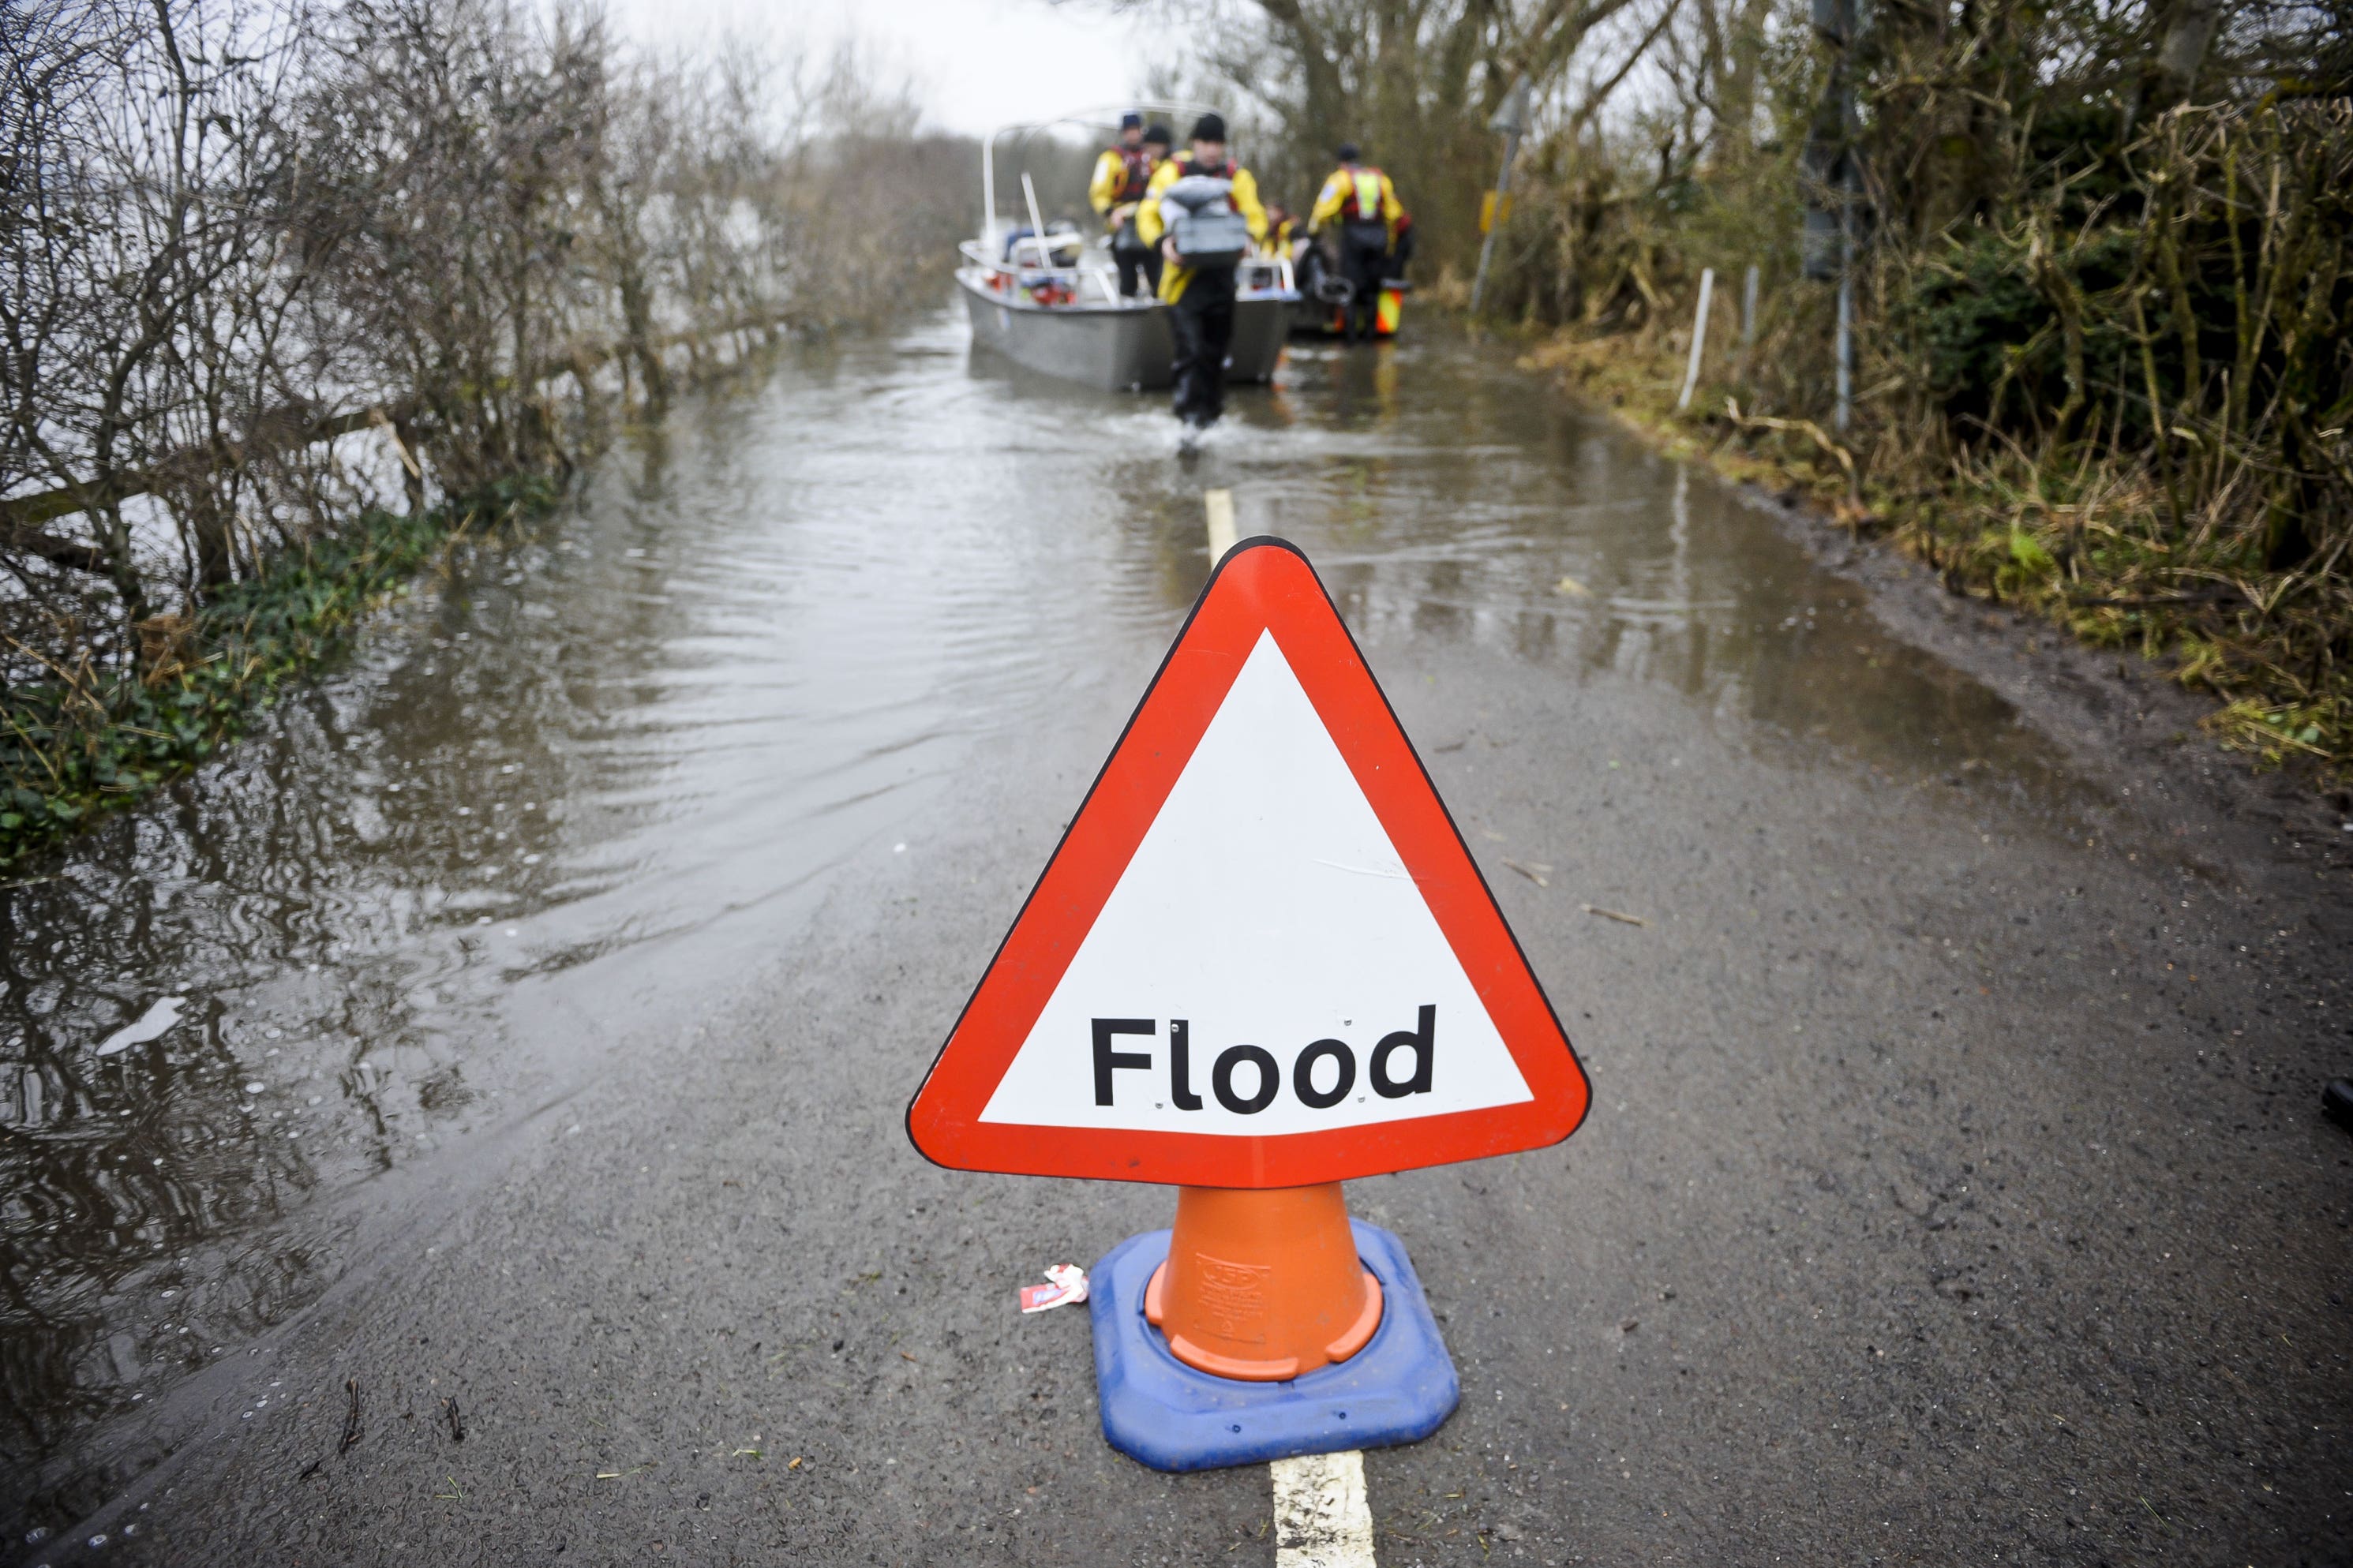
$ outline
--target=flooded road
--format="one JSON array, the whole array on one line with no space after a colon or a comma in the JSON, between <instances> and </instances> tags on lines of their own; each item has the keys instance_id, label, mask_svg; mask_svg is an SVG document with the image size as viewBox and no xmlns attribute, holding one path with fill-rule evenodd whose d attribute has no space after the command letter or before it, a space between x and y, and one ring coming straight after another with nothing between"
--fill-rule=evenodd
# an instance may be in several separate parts
<instances>
[{"instance_id":1,"label":"flooded road","mask_svg":"<svg viewBox=\"0 0 2353 1568\"><path fill-rule=\"evenodd\" d=\"M1987 689L1888 636L1852 585L1823 574L1760 508L1558 401L1496 351L1438 333L1376 355L1300 350L1271 393L1246 395L1198 463L1182 466L1157 402L1099 396L968 359L962 324L943 315L887 339L795 354L759 385L699 401L603 460L577 505L470 553L386 615L344 667L288 699L229 758L0 892L0 1173L7 1193L0 1278L0 1525L28 1550L98 1510L170 1446L142 1436L142 1412L375 1268L361 1237L424 1179L492 1179L517 1128L576 1136L566 1105L599 1081L636 1074L658 1098L665 1068L613 1053L741 991L830 899L956 804L977 752L1007 752L1071 711L1124 708L1205 579L1200 491L1231 487L1243 534L1278 532L1305 547L1373 660L1408 644L1509 662L1561 690L1637 691L1728 751L1788 774L1938 789L1937 804L2053 846L2106 834L2110 802ZM1472 742L1443 727L1417 733L1434 761Z\"/></svg>"}]
</instances>

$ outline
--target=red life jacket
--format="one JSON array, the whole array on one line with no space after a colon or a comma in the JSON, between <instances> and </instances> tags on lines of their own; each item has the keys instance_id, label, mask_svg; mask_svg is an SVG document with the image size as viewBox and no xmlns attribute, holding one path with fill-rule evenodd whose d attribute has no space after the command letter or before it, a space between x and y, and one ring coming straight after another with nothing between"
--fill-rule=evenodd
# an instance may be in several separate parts
<instances>
[{"instance_id":1,"label":"red life jacket","mask_svg":"<svg viewBox=\"0 0 2353 1568\"><path fill-rule=\"evenodd\" d=\"M1213 171L1199 168L1190 152L1176 154L1173 161L1178 165L1178 177L1186 177L1199 174L1230 181L1240 172L1239 164L1229 154L1219 169Z\"/></svg>"},{"instance_id":2,"label":"red life jacket","mask_svg":"<svg viewBox=\"0 0 2353 1568\"><path fill-rule=\"evenodd\" d=\"M1153 171L1148 152L1140 147L1134 150L1115 146L1108 150L1121 159L1123 169L1122 182L1113 196L1114 205L1140 201L1145 193Z\"/></svg>"}]
</instances>

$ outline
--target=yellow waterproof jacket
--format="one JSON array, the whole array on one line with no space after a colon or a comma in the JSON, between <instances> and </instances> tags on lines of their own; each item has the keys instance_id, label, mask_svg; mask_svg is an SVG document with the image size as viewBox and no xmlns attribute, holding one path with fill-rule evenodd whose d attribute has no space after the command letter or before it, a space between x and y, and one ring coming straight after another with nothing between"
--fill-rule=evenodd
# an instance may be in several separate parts
<instances>
[{"instance_id":1,"label":"yellow waterproof jacket","mask_svg":"<svg viewBox=\"0 0 2353 1568\"><path fill-rule=\"evenodd\" d=\"M1345 167L1335 170L1325 181L1310 216L1309 232L1317 232L1336 219L1382 221L1388 228L1393 245L1398 222L1405 214L1389 177L1374 166L1361 165L1352 171Z\"/></svg>"},{"instance_id":2,"label":"yellow waterproof jacket","mask_svg":"<svg viewBox=\"0 0 2353 1568\"><path fill-rule=\"evenodd\" d=\"M1146 181L1132 177L1131 169L1144 166L1148 154L1139 152L1132 157L1121 147L1106 148L1099 156L1090 182L1089 197L1094 211L1108 219L1114 207L1137 202L1143 195Z\"/></svg>"},{"instance_id":3,"label":"yellow waterproof jacket","mask_svg":"<svg viewBox=\"0 0 2353 1568\"><path fill-rule=\"evenodd\" d=\"M1188 153L1165 161L1153 176L1135 218L1139 238L1156 247L1166 231L1160 209L1160 196L1181 177L1208 171L1197 170ZM1253 242L1263 243L1268 221L1252 175L1245 169L1230 162L1214 175L1231 181L1230 203L1235 212L1243 216ZM1174 264L1164 265L1158 291L1161 300L1173 304L1180 299L1192 279L1195 269Z\"/></svg>"},{"instance_id":4,"label":"yellow waterproof jacket","mask_svg":"<svg viewBox=\"0 0 2353 1568\"><path fill-rule=\"evenodd\" d=\"M1298 237L1299 222L1295 217L1286 217L1281 224L1271 226L1262 241L1259 253L1265 258L1277 259L1287 256L1293 244Z\"/></svg>"}]
</instances>

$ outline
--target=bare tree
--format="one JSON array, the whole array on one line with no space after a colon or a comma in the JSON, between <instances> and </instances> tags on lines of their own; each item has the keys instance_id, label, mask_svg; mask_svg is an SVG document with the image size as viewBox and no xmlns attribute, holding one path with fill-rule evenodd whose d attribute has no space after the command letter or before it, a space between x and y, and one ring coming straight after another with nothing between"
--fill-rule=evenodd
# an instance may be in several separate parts
<instances>
[{"instance_id":1,"label":"bare tree","mask_svg":"<svg viewBox=\"0 0 2353 1568\"><path fill-rule=\"evenodd\" d=\"M636 392L659 406L680 374L718 370L747 342L902 307L910 280L944 272L960 221L963 147L920 135L905 91L881 86L853 51L816 66L735 47L712 57L647 58L622 47L595 8L500 0L29 0L0 10L0 368L7 411L0 440L0 668L37 721L0 736L7 779L32 777L103 726L124 686L180 671L203 609L304 542L363 525L382 488L338 446L360 437L389 449L411 512L521 475L561 474L576 461L607 397ZM39 768L19 755L36 731L50 736Z\"/></svg>"}]
</instances>

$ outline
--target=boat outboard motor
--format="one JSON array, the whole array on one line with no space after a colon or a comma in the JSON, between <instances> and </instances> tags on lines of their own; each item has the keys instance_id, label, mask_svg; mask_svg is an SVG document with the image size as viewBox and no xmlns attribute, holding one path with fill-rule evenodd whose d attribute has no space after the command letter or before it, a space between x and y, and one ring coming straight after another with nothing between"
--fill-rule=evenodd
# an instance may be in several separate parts
<instances>
[{"instance_id":1,"label":"boat outboard motor","mask_svg":"<svg viewBox=\"0 0 2353 1568\"><path fill-rule=\"evenodd\" d=\"M1304 247L1295 267L1296 287L1303 298L1329 306L1345 306L1354 296L1354 288L1349 279L1334 269L1324 247L1319 244L1310 244Z\"/></svg>"},{"instance_id":2,"label":"boat outboard motor","mask_svg":"<svg viewBox=\"0 0 2353 1568\"><path fill-rule=\"evenodd\" d=\"M1238 265L1249 250L1251 241L1247 221L1231 207L1232 181L1225 178L1196 174L1176 179L1161 195L1161 213L1180 263L1189 268L1221 268Z\"/></svg>"},{"instance_id":3,"label":"boat outboard motor","mask_svg":"<svg viewBox=\"0 0 2353 1568\"><path fill-rule=\"evenodd\" d=\"M1068 219L1057 219L1049 223L1045 238L1047 251L1053 264L1061 267L1076 266L1083 255L1085 237L1075 223Z\"/></svg>"}]
</instances>

